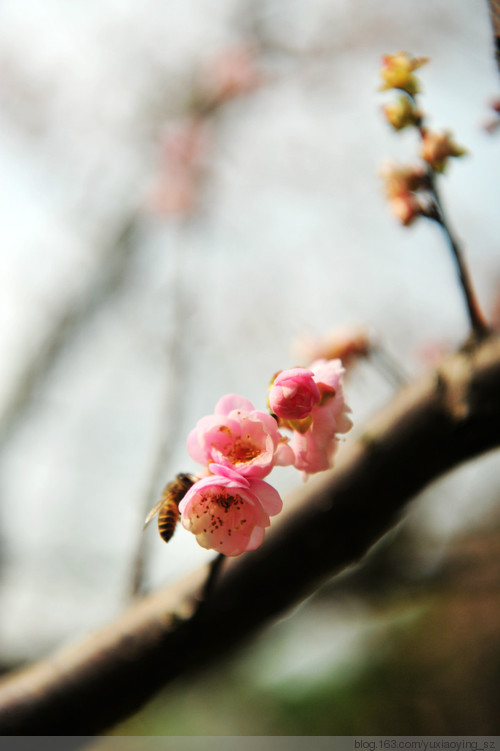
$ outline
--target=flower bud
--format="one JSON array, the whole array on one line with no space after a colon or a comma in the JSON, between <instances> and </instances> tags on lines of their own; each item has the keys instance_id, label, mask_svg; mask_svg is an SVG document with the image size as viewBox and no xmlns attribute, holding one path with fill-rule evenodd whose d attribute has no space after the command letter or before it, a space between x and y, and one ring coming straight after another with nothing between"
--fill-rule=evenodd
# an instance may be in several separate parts
<instances>
[{"instance_id":1,"label":"flower bud","mask_svg":"<svg viewBox=\"0 0 500 751\"><path fill-rule=\"evenodd\" d=\"M419 90L419 83L417 77L413 75L413 71L420 67L428 61L426 57L413 58L406 52L402 51L392 55L383 55L382 60L383 65L380 74L384 82L380 90L397 89L401 89L413 97Z\"/></svg>"},{"instance_id":2,"label":"flower bud","mask_svg":"<svg viewBox=\"0 0 500 751\"><path fill-rule=\"evenodd\" d=\"M421 165L399 165L388 162L382 168L380 173L384 182L384 186L387 197L390 199L400 196L409 192L415 192L421 190L425 190L429 188L428 179L425 168Z\"/></svg>"},{"instance_id":3,"label":"flower bud","mask_svg":"<svg viewBox=\"0 0 500 751\"><path fill-rule=\"evenodd\" d=\"M404 193L390 200L389 203L392 213L400 222L404 226L410 226L418 216L423 215L423 207L415 194L411 193Z\"/></svg>"},{"instance_id":4,"label":"flower bud","mask_svg":"<svg viewBox=\"0 0 500 751\"><path fill-rule=\"evenodd\" d=\"M269 395L269 404L272 412L282 419L287 420L295 420L306 418L311 412L314 406L319 403L321 397L319 389L314 380L312 371L298 367L292 369L281 371L275 378L272 384Z\"/></svg>"},{"instance_id":5,"label":"flower bud","mask_svg":"<svg viewBox=\"0 0 500 751\"><path fill-rule=\"evenodd\" d=\"M421 158L425 161L437 172L444 172L447 165L447 161L449 157L459 157L465 154L466 150L453 141L449 132L440 133L433 131L425 130L423 136L420 153Z\"/></svg>"},{"instance_id":6,"label":"flower bud","mask_svg":"<svg viewBox=\"0 0 500 751\"><path fill-rule=\"evenodd\" d=\"M386 164L381 173L384 183L385 190L392 212L405 227L411 225L415 219L425 213L423 204L418 194L419 192L428 190L429 186L428 179L425 168L420 165L413 166Z\"/></svg>"},{"instance_id":7,"label":"flower bud","mask_svg":"<svg viewBox=\"0 0 500 751\"><path fill-rule=\"evenodd\" d=\"M389 123L394 129L398 131L410 125L418 125L421 119L421 114L416 108L413 101L405 95L400 95L396 101L383 106L383 110L386 118Z\"/></svg>"}]
</instances>

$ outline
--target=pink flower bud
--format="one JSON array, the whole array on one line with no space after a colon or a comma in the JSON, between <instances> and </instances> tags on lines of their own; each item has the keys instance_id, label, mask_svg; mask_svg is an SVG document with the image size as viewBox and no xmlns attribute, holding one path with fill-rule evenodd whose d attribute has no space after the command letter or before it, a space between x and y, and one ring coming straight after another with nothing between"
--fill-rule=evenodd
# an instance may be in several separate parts
<instances>
[{"instance_id":1,"label":"pink flower bud","mask_svg":"<svg viewBox=\"0 0 500 751\"><path fill-rule=\"evenodd\" d=\"M210 464L209 469L213 474L195 483L184 497L179 505L182 525L195 535L200 546L206 549L211 549L228 556L237 556L244 552L257 548L263 541L265 528L270 525L269 517L278 514L282 507L282 501L277 491L263 480L248 479L228 468L217 464Z\"/></svg>"},{"instance_id":2,"label":"pink flower bud","mask_svg":"<svg viewBox=\"0 0 500 751\"><path fill-rule=\"evenodd\" d=\"M293 420L305 418L310 414L315 404L319 403L321 396L319 389L314 380L312 371L305 368L298 367L280 372L275 378L270 390L269 403L272 412L284 420Z\"/></svg>"}]
</instances>

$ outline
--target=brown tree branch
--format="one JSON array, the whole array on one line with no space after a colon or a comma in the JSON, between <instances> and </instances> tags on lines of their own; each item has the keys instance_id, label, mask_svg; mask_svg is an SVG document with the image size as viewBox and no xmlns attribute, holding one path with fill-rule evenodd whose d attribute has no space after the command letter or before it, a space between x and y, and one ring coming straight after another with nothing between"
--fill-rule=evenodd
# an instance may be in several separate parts
<instances>
[{"instance_id":1,"label":"brown tree branch","mask_svg":"<svg viewBox=\"0 0 500 751\"><path fill-rule=\"evenodd\" d=\"M137 709L160 688L177 678L220 657L259 627L305 597L331 575L359 560L368 549L398 521L406 503L428 484L464 461L500 445L500 337L492 336L446 359L438 370L403 389L355 441L347 442L336 468L320 483L308 483L299 493L292 511L273 527L261 549L225 563L222 574L208 601L193 617L194 593L200 590L206 572L200 571L174 586L144 599L114 622L83 641L0 682L0 732L5 735L72 735L102 732Z\"/></svg>"},{"instance_id":2,"label":"brown tree branch","mask_svg":"<svg viewBox=\"0 0 500 751\"><path fill-rule=\"evenodd\" d=\"M500 0L489 0L489 7L493 30L493 35L495 47L495 54L497 65L500 72Z\"/></svg>"}]
</instances>

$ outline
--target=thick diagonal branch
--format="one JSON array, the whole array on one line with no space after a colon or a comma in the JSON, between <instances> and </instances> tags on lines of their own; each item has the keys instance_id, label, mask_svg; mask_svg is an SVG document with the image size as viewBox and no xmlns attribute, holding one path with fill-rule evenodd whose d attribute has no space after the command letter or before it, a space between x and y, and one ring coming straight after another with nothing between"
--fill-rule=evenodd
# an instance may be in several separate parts
<instances>
[{"instance_id":1,"label":"thick diagonal branch","mask_svg":"<svg viewBox=\"0 0 500 751\"><path fill-rule=\"evenodd\" d=\"M326 578L359 560L367 550L398 521L407 502L428 484L464 461L500 445L500 339L493 336L446 360L438 370L401 391L395 400L375 418L361 435L346 446L336 469L319 484L310 483L302 489L292 511L273 529L260 549L228 563L207 603L191 618L195 594L201 587L205 572L197 572L189 580L145 599L114 622L83 642L4 680L0 685L0 731L4 734L84 734L101 732L136 710L159 689L177 677L215 660L265 623L311 593Z\"/></svg>"}]
</instances>

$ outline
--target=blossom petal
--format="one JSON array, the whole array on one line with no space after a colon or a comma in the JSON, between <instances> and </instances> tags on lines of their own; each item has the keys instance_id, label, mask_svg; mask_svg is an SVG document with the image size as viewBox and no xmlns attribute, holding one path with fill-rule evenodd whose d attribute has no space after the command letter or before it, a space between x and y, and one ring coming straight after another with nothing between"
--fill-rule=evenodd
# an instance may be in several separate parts
<instances>
[{"instance_id":1,"label":"blossom petal","mask_svg":"<svg viewBox=\"0 0 500 751\"><path fill-rule=\"evenodd\" d=\"M259 547L262 543L265 535L265 530L261 527L255 527L251 534L247 544L246 551L254 550Z\"/></svg>"},{"instance_id":2,"label":"blossom petal","mask_svg":"<svg viewBox=\"0 0 500 751\"><path fill-rule=\"evenodd\" d=\"M211 463L208 468L212 474L224 477L231 481L231 480L241 486L246 488L250 488L250 482L243 476L233 469L229 467L219 464L215 463ZM230 484L227 485L230 487Z\"/></svg>"},{"instance_id":3,"label":"blossom petal","mask_svg":"<svg viewBox=\"0 0 500 751\"><path fill-rule=\"evenodd\" d=\"M252 480L250 483L250 491L255 494L267 513L271 516L278 514L282 510L283 504L282 500L277 490L268 483L262 480Z\"/></svg>"},{"instance_id":4,"label":"blossom petal","mask_svg":"<svg viewBox=\"0 0 500 751\"><path fill-rule=\"evenodd\" d=\"M294 452L291 446L287 442L283 441L278 446L276 450L276 464L279 466L286 466L293 465L295 460Z\"/></svg>"},{"instance_id":5,"label":"blossom petal","mask_svg":"<svg viewBox=\"0 0 500 751\"><path fill-rule=\"evenodd\" d=\"M218 401L215 407L214 413L218 415L226 415L233 410L238 410L248 412L254 411L254 406L250 401L243 397L235 394L227 394Z\"/></svg>"}]
</instances>

